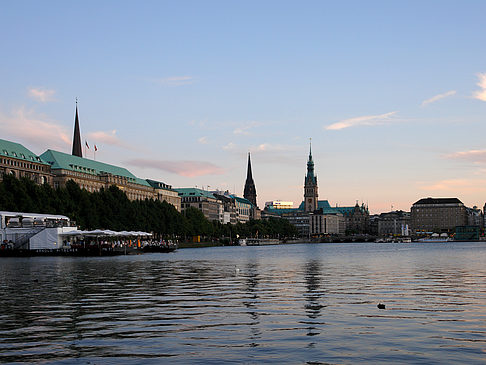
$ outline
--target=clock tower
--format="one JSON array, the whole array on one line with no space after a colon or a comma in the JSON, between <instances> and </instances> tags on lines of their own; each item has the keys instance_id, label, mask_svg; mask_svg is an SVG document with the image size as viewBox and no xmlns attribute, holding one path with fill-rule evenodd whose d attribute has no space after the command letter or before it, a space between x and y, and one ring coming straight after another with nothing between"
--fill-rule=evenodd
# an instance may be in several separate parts
<instances>
[{"instance_id":1,"label":"clock tower","mask_svg":"<svg viewBox=\"0 0 486 365\"><path fill-rule=\"evenodd\" d=\"M314 212L318 207L318 192L317 177L314 173L314 163L312 158L311 145L310 143L309 157L307 164L307 173L305 178L304 187L304 206L305 212Z\"/></svg>"}]
</instances>

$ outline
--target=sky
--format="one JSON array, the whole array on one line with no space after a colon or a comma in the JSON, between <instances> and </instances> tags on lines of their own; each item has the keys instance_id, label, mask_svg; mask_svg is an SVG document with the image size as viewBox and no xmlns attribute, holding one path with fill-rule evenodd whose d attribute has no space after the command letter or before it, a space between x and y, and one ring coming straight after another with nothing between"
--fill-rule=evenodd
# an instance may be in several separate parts
<instances>
[{"instance_id":1,"label":"sky","mask_svg":"<svg viewBox=\"0 0 486 365\"><path fill-rule=\"evenodd\" d=\"M0 25L0 138L18 142L39 155L49 148L70 154L77 97L82 138L90 147L85 157L127 168L138 177L159 180L176 187L197 187L212 190L228 190L242 197L246 177L247 157L250 151L259 207L263 208L266 201L281 200L301 204L310 139L321 199L342 207L364 202L373 214L397 209L408 210L415 201L425 197L457 197L468 206L483 206L486 201L486 1L150 1L41 1L8 0L1 2Z\"/></svg>"}]
</instances>

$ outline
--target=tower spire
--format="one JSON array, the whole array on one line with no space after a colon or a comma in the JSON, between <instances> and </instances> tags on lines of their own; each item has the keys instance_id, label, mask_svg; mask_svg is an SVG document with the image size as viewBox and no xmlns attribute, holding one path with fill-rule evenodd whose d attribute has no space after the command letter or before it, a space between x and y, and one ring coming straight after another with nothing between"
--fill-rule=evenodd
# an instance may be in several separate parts
<instances>
[{"instance_id":1,"label":"tower spire","mask_svg":"<svg viewBox=\"0 0 486 365\"><path fill-rule=\"evenodd\" d=\"M248 152L248 159L247 176L247 180L253 180L252 176L252 172L250 156L250 152Z\"/></svg>"},{"instance_id":2,"label":"tower spire","mask_svg":"<svg viewBox=\"0 0 486 365\"><path fill-rule=\"evenodd\" d=\"M253 180L252 173L250 154L250 151L248 154L248 159L247 176L244 189L244 198L250 201L254 206L255 207L257 207L257 203L256 199L257 195L256 192L256 188Z\"/></svg>"},{"instance_id":3,"label":"tower spire","mask_svg":"<svg viewBox=\"0 0 486 365\"><path fill-rule=\"evenodd\" d=\"M81 138L80 134L79 121L78 115L77 98L76 99L75 124L74 131L72 150L72 155L80 157L83 157L82 154Z\"/></svg>"},{"instance_id":4,"label":"tower spire","mask_svg":"<svg viewBox=\"0 0 486 365\"><path fill-rule=\"evenodd\" d=\"M309 152L309 156L307 164L307 173L304 182L304 206L305 212L312 212L318 209L318 192L317 177L314 172L314 163L312 157L311 142L310 138Z\"/></svg>"},{"instance_id":5,"label":"tower spire","mask_svg":"<svg viewBox=\"0 0 486 365\"><path fill-rule=\"evenodd\" d=\"M312 179L314 179L314 163L312 157L312 153L311 146L312 148L311 141L312 140L310 137L309 155L308 161L307 164L307 176L311 178Z\"/></svg>"}]
</instances>

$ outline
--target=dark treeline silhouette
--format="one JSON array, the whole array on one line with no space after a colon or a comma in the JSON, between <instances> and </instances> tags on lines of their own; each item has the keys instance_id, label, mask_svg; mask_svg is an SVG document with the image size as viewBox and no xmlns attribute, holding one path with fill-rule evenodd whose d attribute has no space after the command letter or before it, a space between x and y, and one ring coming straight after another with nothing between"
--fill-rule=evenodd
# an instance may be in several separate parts
<instances>
[{"instance_id":1,"label":"dark treeline silhouette","mask_svg":"<svg viewBox=\"0 0 486 365\"><path fill-rule=\"evenodd\" d=\"M252 220L244 224L240 223L233 225L208 221L200 211L194 208L188 208L182 215L170 204L151 199L130 201L123 191L114 186L92 193L80 188L72 179L66 183L66 187L54 189L49 184L39 185L35 184L32 180L25 178L18 179L10 175L5 175L0 183L0 210L5 211L54 214L64 215L75 221L81 229L109 229L118 231L127 230L145 231L154 233L156 237L176 237L182 239L189 238L193 236L201 236L207 240L223 240L227 243L236 241L236 237L264 237L283 238L296 236L296 229L286 220L272 217L268 220Z\"/></svg>"}]
</instances>

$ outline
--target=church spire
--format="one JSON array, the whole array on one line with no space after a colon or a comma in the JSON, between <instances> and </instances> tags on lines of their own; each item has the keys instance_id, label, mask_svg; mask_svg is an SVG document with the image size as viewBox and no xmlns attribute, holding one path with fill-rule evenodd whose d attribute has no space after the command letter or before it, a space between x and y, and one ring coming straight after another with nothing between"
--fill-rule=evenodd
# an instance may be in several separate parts
<instances>
[{"instance_id":1,"label":"church spire","mask_svg":"<svg viewBox=\"0 0 486 365\"><path fill-rule=\"evenodd\" d=\"M80 157L83 157L82 154L81 138L80 134L79 121L78 117L77 98L76 101L76 105L75 120L75 124L73 140L72 151L72 155Z\"/></svg>"},{"instance_id":2,"label":"church spire","mask_svg":"<svg viewBox=\"0 0 486 365\"><path fill-rule=\"evenodd\" d=\"M247 181L253 181L252 174L251 164L250 155L250 151L248 154L248 159L247 176Z\"/></svg>"},{"instance_id":3,"label":"church spire","mask_svg":"<svg viewBox=\"0 0 486 365\"><path fill-rule=\"evenodd\" d=\"M244 198L250 201L254 206L255 207L257 207L257 203L256 199L257 195L256 192L256 188L253 180L252 173L251 164L250 153L248 153L248 161L247 176L244 189Z\"/></svg>"}]
</instances>

